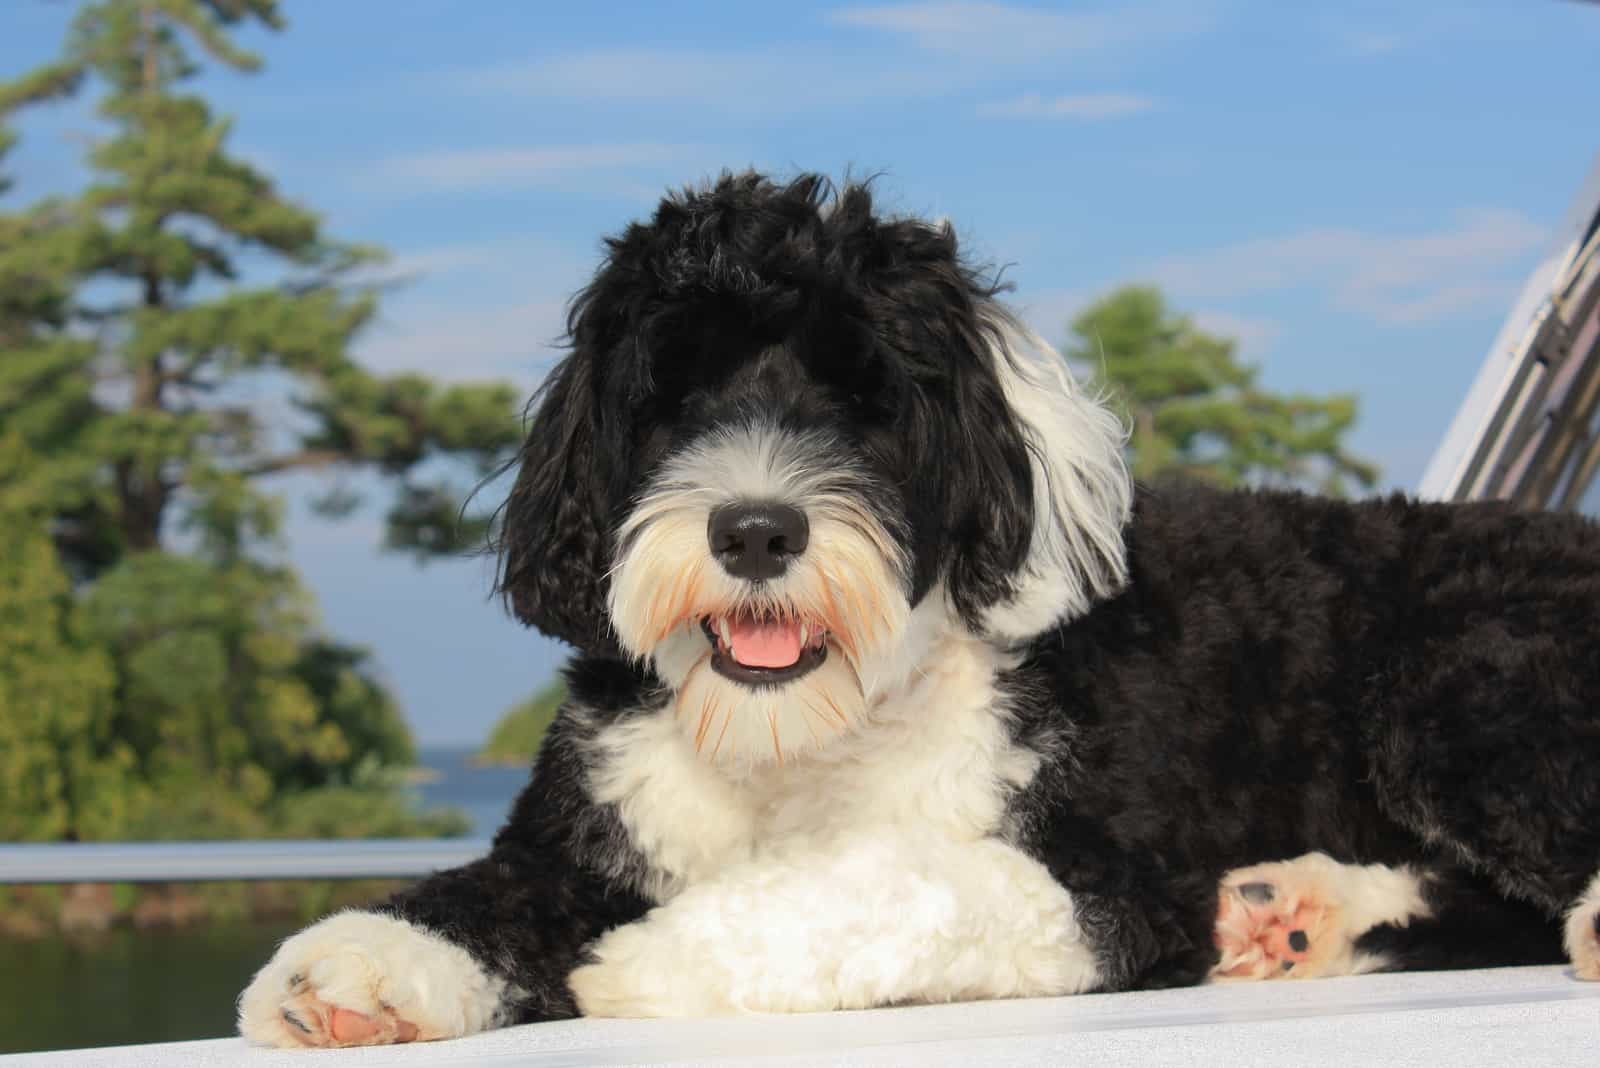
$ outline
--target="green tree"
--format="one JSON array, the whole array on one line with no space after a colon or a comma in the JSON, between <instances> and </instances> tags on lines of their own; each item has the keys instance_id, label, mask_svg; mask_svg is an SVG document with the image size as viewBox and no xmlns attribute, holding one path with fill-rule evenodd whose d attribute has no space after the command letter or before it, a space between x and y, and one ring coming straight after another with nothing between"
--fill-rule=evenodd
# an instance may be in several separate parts
<instances>
[{"instance_id":1,"label":"green tree","mask_svg":"<svg viewBox=\"0 0 1600 1068\"><path fill-rule=\"evenodd\" d=\"M530 698L510 708L496 724L487 742L476 758L479 763L500 764L527 764L532 760L566 696L565 684L556 680Z\"/></svg>"},{"instance_id":2,"label":"green tree","mask_svg":"<svg viewBox=\"0 0 1600 1068\"><path fill-rule=\"evenodd\" d=\"M1343 443L1357 416L1357 398L1347 394L1320 397L1271 393L1257 384L1260 369L1238 362L1233 341L1207 334L1170 309L1158 289L1134 286L1121 288L1091 305L1073 321L1066 355L1101 388L1131 428L1130 454L1134 475L1142 480L1171 472L1231 486L1296 486L1336 495L1345 494L1350 480L1369 488L1378 480L1378 467L1349 453Z\"/></svg>"},{"instance_id":3,"label":"green tree","mask_svg":"<svg viewBox=\"0 0 1600 1068\"><path fill-rule=\"evenodd\" d=\"M184 46L190 38L217 64L247 72L259 61L232 43L228 32L245 23L281 27L276 0L100 0L81 9L61 60L0 88L0 106L10 110L98 82L106 88L98 109L110 132L88 151L89 187L74 200L46 202L8 220L0 283L17 282L32 326L28 360L10 356L0 368L0 420L18 429L53 471L60 509L79 521L56 532L66 556L100 566L124 552L168 548L175 533L186 533L210 559L228 560L276 533L279 508L260 480L289 471L361 465L398 483L390 525L396 544L433 551L454 549L477 532L452 523L460 490L433 474L438 456L466 462L475 478L496 468L518 439L517 396L509 384L441 386L419 375L376 376L350 358L350 344L375 313L377 293L358 279L379 257L374 250L328 239L315 214L283 197L268 177L226 151L230 125L181 87L199 71Z\"/></svg>"},{"instance_id":4,"label":"green tree","mask_svg":"<svg viewBox=\"0 0 1600 1068\"><path fill-rule=\"evenodd\" d=\"M228 152L229 124L186 88L200 71L196 56L240 73L260 66L232 37L242 28L281 29L278 0L99 0L81 5L59 59L0 86L0 163L16 140L4 123L20 109L95 90L102 128L87 150L85 189L0 214L0 479L7 486L0 601L0 748L17 751L0 776L31 799L16 825L0 822L8 837L271 833L278 824L311 826L303 800L317 791L384 827L408 826L382 767L415 757L398 709L367 668L363 654L317 634L312 602L281 558L281 502L268 480L285 472L350 468L376 472L393 489L388 544L424 556L475 541L482 522L457 522L462 486L499 467L520 438L519 399L510 384L442 385L420 375L379 376L352 359L350 347L377 310L376 250L329 239L316 214L284 197L268 176ZM111 810L84 802L82 766L125 777ZM334 492L322 502L331 515L360 503Z\"/></svg>"},{"instance_id":5,"label":"green tree","mask_svg":"<svg viewBox=\"0 0 1600 1068\"><path fill-rule=\"evenodd\" d=\"M0 841L101 837L124 820L133 784L134 753L114 739L114 673L103 652L74 638L69 629L70 584L58 561L41 512L22 473L29 459L17 435L0 435Z\"/></svg>"}]
</instances>

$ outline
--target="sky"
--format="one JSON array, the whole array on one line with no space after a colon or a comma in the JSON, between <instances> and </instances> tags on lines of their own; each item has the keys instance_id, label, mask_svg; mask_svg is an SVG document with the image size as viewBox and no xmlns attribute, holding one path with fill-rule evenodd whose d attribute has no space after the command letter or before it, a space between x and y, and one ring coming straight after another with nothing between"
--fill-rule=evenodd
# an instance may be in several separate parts
<instances>
[{"instance_id":1,"label":"sky","mask_svg":"<svg viewBox=\"0 0 1600 1068\"><path fill-rule=\"evenodd\" d=\"M218 111L235 117L231 149L270 172L288 194L320 211L334 237L386 246L409 283L391 294L357 352L371 367L461 380L506 379L531 392L559 354L563 303L594 271L601 237L650 211L660 194L728 168L881 175L879 193L893 210L951 219L976 258L1006 266L1014 303L1045 336L1060 342L1076 309L1123 282L1153 282L1203 327L1235 338L1271 390L1359 393L1362 415L1350 446L1383 467L1383 488L1413 489L1502 321L1600 151L1594 56L1600 55L1600 4L1547 0L1285 3L1280 0L1138 0L1126 4L460 3L455 0L286 0L287 32L244 35L266 62L259 75L208 74L198 83ZM298 475L279 484L292 501L287 553L317 595L328 631L370 647L423 743L476 744L506 707L550 680L565 650L510 620L491 597L485 560L416 564L382 552L379 509L336 522L312 516L304 500L324 485ZM67 104L27 120L13 168L21 198L71 188L91 121L86 104ZM54 55L74 5L53 0L0 0L0 79Z\"/></svg>"}]
</instances>

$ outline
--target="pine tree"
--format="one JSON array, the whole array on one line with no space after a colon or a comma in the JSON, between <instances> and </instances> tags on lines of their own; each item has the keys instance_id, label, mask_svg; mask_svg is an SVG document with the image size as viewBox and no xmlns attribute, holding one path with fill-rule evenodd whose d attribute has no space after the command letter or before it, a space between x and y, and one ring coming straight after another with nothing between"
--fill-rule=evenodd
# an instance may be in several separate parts
<instances>
[{"instance_id":1,"label":"pine tree","mask_svg":"<svg viewBox=\"0 0 1600 1068\"><path fill-rule=\"evenodd\" d=\"M1238 362L1233 341L1207 334L1170 309L1158 289L1134 286L1121 288L1091 305L1074 320L1066 354L1107 396L1131 428L1130 457L1135 477L1145 480L1169 472L1232 486L1294 486L1342 496L1351 480L1368 489L1378 480L1378 467L1349 453L1343 443L1358 414L1354 395L1288 396L1265 391L1257 383L1259 369Z\"/></svg>"},{"instance_id":2,"label":"pine tree","mask_svg":"<svg viewBox=\"0 0 1600 1068\"><path fill-rule=\"evenodd\" d=\"M351 344L376 312L377 290L362 281L379 253L326 238L317 215L283 197L269 178L227 151L230 124L184 87L198 73L194 45L213 63L246 73L260 64L231 39L243 27L281 28L277 0L97 0L81 7L59 60L0 87L0 165L15 140L3 124L15 111L97 87L106 136L89 147L87 189L0 214L0 624L0 786L0 837L239 834L271 831L270 813L301 826L309 791L344 791L341 811L372 822L341 833L420 828L386 787L362 792L349 784L383 781L371 768L411 760L412 743L393 701L367 670L364 654L317 634L311 600L281 559L280 501L264 480L286 471L355 468L378 472L395 487L389 543L423 555L454 550L481 528L456 522L460 491L436 472L465 467L473 479L499 466L520 438L519 398L509 384L442 386L420 375L377 376L351 358Z\"/></svg>"},{"instance_id":3,"label":"pine tree","mask_svg":"<svg viewBox=\"0 0 1600 1068\"><path fill-rule=\"evenodd\" d=\"M79 199L44 203L1 224L0 289L32 327L25 358L10 350L0 370L0 421L16 426L52 470L61 521L56 531L64 556L91 572L126 552L160 549L181 529L192 533L212 559L229 560L276 532L279 508L259 480L286 471L361 465L399 482L390 525L394 544L423 551L450 551L478 532L454 525L456 493L448 484L417 480L425 462L439 455L467 461L476 477L496 468L518 439L517 396L507 384L440 386L417 374L380 378L351 360L351 342L374 315L377 294L353 280L378 258L374 250L329 240L315 214L283 197L268 177L226 151L230 125L181 87L199 71L184 45L193 39L214 63L241 71L255 70L259 59L233 44L229 32L251 22L274 30L282 25L276 0L104 0L86 5L74 23L62 59L0 89L0 109L9 110L94 83L106 88L98 108L111 133L88 152L92 183ZM291 433L263 417L262 393L293 405L299 423Z\"/></svg>"},{"instance_id":4,"label":"pine tree","mask_svg":"<svg viewBox=\"0 0 1600 1068\"><path fill-rule=\"evenodd\" d=\"M18 435L0 433L0 841L103 837L127 816L135 760L131 748L114 740L114 675L108 658L91 644L75 638L68 623L72 609L69 578L59 565L39 502L38 487L25 477L31 461Z\"/></svg>"}]
</instances>

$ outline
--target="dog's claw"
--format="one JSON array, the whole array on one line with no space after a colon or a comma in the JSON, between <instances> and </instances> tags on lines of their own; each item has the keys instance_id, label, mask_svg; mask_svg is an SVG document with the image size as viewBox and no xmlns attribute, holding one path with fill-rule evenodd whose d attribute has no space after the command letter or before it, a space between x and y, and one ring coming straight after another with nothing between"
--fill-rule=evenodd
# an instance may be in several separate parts
<instances>
[{"instance_id":1,"label":"dog's claw","mask_svg":"<svg viewBox=\"0 0 1600 1068\"><path fill-rule=\"evenodd\" d=\"M1240 885L1235 888L1240 895L1248 902L1252 904L1267 904L1273 900L1275 893L1271 884L1263 882L1253 882Z\"/></svg>"}]
</instances>

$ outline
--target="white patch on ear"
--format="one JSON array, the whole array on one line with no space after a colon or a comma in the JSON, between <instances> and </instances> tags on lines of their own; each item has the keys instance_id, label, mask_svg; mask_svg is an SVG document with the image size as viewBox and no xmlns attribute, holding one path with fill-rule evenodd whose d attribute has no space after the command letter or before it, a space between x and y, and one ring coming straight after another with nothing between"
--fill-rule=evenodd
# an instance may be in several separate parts
<instances>
[{"instance_id":1,"label":"white patch on ear","mask_svg":"<svg viewBox=\"0 0 1600 1068\"><path fill-rule=\"evenodd\" d=\"M1123 530L1132 512L1132 485L1123 454L1128 431L1113 412L1074 381L1060 354L996 305L988 318L996 367L1005 395L1027 438L1034 479L1034 530L1028 559L1016 577L1013 596L987 609L983 627L990 636L1011 642L1029 639L1065 620L1086 614L1095 602L1115 594L1128 580Z\"/></svg>"},{"instance_id":2,"label":"white patch on ear","mask_svg":"<svg viewBox=\"0 0 1600 1068\"><path fill-rule=\"evenodd\" d=\"M327 1022L334 1008L351 1010L387 1024L402 1020L415 1027L418 1040L454 1038L484 1030L499 1024L508 984L486 973L464 949L439 936L393 916L350 909L327 918L286 939L238 999L239 1034L253 1043L286 1048L336 1045ZM391 1025L382 1041L396 1041Z\"/></svg>"}]
</instances>

